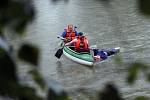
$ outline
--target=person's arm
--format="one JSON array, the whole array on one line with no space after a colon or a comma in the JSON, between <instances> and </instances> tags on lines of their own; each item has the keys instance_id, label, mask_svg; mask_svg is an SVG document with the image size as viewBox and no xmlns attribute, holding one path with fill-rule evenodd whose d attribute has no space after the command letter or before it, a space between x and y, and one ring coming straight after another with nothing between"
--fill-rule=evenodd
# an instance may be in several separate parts
<instances>
[{"instance_id":1,"label":"person's arm","mask_svg":"<svg viewBox=\"0 0 150 100\"><path fill-rule=\"evenodd\" d=\"M88 39L87 41L88 46L89 44Z\"/></svg>"},{"instance_id":2,"label":"person's arm","mask_svg":"<svg viewBox=\"0 0 150 100\"><path fill-rule=\"evenodd\" d=\"M66 36L66 31L64 31L61 35L61 37L65 38Z\"/></svg>"},{"instance_id":3,"label":"person's arm","mask_svg":"<svg viewBox=\"0 0 150 100\"><path fill-rule=\"evenodd\" d=\"M78 34L76 30L75 31L75 36L78 36Z\"/></svg>"},{"instance_id":4,"label":"person's arm","mask_svg":"<svg viewBox=\"0 0 150 100\"><path fill-rule=\"evenodd\" d=\"M86 40L87 46L90 51L91 48L89 47L89 43L87 39Z\"/></svg>"},{"instance_id":5,"label":"person's arm","mask_svg":"<svg viewBox=\"0 0 150 100\"><path fill-rule=\"evenodd\" d=\"M65 44L67 46L69 46L77 41L76 37L75 39L72 40L72 41Z\"/></svg>"}]
</instances>

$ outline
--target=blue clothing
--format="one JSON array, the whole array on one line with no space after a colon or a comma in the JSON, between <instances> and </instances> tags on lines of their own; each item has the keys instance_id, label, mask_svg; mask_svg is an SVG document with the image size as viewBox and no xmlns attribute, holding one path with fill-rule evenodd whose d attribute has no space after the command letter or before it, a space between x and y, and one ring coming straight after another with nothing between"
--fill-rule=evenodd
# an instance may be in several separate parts
<instances>
[{"instance_id":1,"label":"blue clothing","mask_svg":"<svg viewBox=\"0 0 150 100\"><path fill-rule=\"evenodd\" d=\"M65 38L66 36L66 31L64 31L61 35L61 37ZM76 32L75 30L75 35L78 36L77 30Z\"/></svg>"},{"instance_id":2,"label":"blue clothing","mask_svg":"<svg viewBox=\"0 0 150 100\"><path fill-rule=\"evenodd\" d=\"M61 35L61 37L65 38L66 34L66 31L64 31Z\"/></svg>"},{"instance_id":3,"label":"blue clothing","mask_svg":"<svg viewBox=\"0 0 150 100\"><path fill-rule=\"evenodd\" d=\"M108 58L107 53L106 51L101 50L97 49L93 49L94 53L94 56L98 55L104 60Z\"/></svg>"},{"instance_id":4,"label":"blue clothing","mask_svg":"<svg viewBox=\"0 0 150 100\"><path fill-rule=\"evenodd\" d=\"M108 58L108 56L110 56L120 51L118 50L120 49L111 48L113 49L100 49L102 50L98 49L93 49L94 55L94 56L98 55L104 60Z\"/></svg>"}]
</instances>

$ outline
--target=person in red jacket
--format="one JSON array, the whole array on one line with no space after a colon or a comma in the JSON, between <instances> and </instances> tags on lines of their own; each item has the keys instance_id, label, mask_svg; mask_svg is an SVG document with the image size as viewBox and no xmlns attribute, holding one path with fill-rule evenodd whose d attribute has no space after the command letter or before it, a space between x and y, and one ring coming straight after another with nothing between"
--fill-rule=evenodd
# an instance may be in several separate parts
<instances>
[{"instance_id":1,"label":"person in red jacket","mask_svg":"<svg viewBox=\"0 0 150 100\"><path fill-rule=\"evenodd\" d=\"M69 42L64 45L69 46L74 46L74 50L77 52L89 52L90 50L89 51L89 46L87 38L84 36L82 32L79 32L77 37L70 42Z\"/></svg>"},{"instance_id":2,"label":"person in red jacket","mask_svg":"<svg viewBox=\"0 0 150 100\"><path fill-rule=\"evenodd\" d=\"M65 30L64 28L64 31L61 36L64 38L65 38L65 42L69 42L73 40L78 34L76 30L74 29L78 27L75 27L71 24L69 24Z\"/></svg>"}]
</instances>

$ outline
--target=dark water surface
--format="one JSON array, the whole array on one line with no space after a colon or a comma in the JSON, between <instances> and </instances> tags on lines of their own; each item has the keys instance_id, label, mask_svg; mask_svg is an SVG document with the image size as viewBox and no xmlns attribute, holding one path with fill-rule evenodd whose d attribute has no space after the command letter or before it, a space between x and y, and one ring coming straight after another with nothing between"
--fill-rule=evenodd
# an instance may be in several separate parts
<instances>
[{"instance_id":1,"label":"dark water surface","mask_svg":"<svg viewBox=\"0 0 150 100\"><path fill-rule=\"evenodd\" d=\"M25 40L29 41L39 46L41 50L41 59L40 65L41 71L46 80L54 79L60 82L70 93L75 100L96 100L94 92L101 90L105 84L105 83L112 82L116 84L123 95L123 97L127 99L135 96L142 95L150 96L150 84L146 82L141 74L135 85L131 86L125 83L125 79L127 72L127 66L118 66L114 61L114 57L103 62L96 66L92 68L87 67L76 63L71 61L64 56L58 61L54 56L55 52L57 51L59 46L60 40L56 38L63 30L67 24L72 24L78 26L77 30L83 32L87 35L91 45L96 45L100 48L108 48L121 46L121 53L119 54L123 59L124 62L141 60L145 62L149 63L150 53L150 19L143 16L138 13L136 0L113 0L108 4L104 3L99 0L60 0L56 2L52 2L51 0L35 0L34 2L36 9L37 13L35 21L31 24L27 30L27 35L25 38ZM83 88L83 91L78 92L78 88Z\"/></svg>"}]
</instances>

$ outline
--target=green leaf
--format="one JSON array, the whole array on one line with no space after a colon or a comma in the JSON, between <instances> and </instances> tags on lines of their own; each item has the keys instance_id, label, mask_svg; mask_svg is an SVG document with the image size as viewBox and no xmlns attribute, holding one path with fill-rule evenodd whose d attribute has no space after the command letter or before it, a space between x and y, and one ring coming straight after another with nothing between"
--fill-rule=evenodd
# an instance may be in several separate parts
<instances>
[{"instance_id":1,"label":"green leaf","mask_svg":"<svg viewBox=\"0 0 150 100\"><path fill-rule=\"evenodd\" d=\"M37 96L35 89L25 86L20 86L18 90L18 92L17 96L19 100L43 100L41 97Z\"/></svg>"},{"instance_id":2,"label":"green leaf","mask_svg":"<svg viewBox=\"0 0 150 100\"><path fill-rule=\"evenodd\" d=\"M134 99L136 100L149 100L149 98L144 96L139 96Z\"/></svg>"},{"instance_id":3,"label":"green leaf","mask_svg":"<svg viewBox=\"0 0 150 100\"><path fill-rule=\"evenodd\" d=\"M142 13L142 14L150 16L150 0L138 0L138 5L140 13Z\"/></svg>"},{"instance_id":4,"label":"green leaf","mask_svg":"<svg viewBox=\"0 0 150 100\"><path fill-rule=\"evenodd\" d=\"M38 70L34 69L30 71L29 70L29 74L31 74L34 80L41 88L42 89L46 88L45 87L45 83L43 79Z\"/></svg>"},{"instance_id":5,"label":"green leaf","mask_svg":"<svg viewBox=\"0 0 150 100\"><path fill-rule=\"evenodd\" d=\"M145 77L147 77L147 81L149 81L150 83L150 74L149 74Z\"/></svg>"},{"instance_id":6,"label":"green leaf","mask_svg":"<svg viewBox=\"0 0 150 100\"><path fill-rule=\"evenodd\" d=\"M2 95L6 94L8 95L13 94L13 90L14 91L11 86L12 83L17 83L18 81L16 71L16 65L12 59L6 52L5 50L0 48L0 94L4 94Z\"/></svg>"},{"instance_id":7,"label":"green leaf","mask_svg":"<svg viewBox=\"0 0 150 100\"><path fill-rule=\"evenodd\" d=\"M137 75L139 70L146 71L148 67L147 65L141 62L134 62L130 64L129 65L128 74L127 78L127 82L130 84L133 84L137 78Z\"/></svg>"},{"instance_id":8,"label":"green leaf","mask_svg":"<svg viewBox=\"0 0 150 100\"><path fill-rule=\"evenodd\" d=\"M118 90L116 86L111 83L108 83L108 85L107 83L104 89L104 90L99 93L99 100L123 100L121 96L119 91Z\"/></svg>"},{"instance_id":9,"label":"green leaf","mask_svg":"<svg viewBox=\"0 0 150 100\"><path fill-rule=\"evenodd\" d=\"M67 93L65 92L61 92L61 94L57 94L52 90L49 89L48 94L48 99L46 100L71 100L67 95Z\"/></svg>"},{"instance_id":10,"label":"green leaf","mask_svg":"<svg viewBox=\"0 0 150 100\"><path fill-rule=\"evenodd\" d=\"M3 36L3 28L1 24L1 21L0 23L0 36ZM1 17L0 16L0 18L1 18Z\"/></svg>"},{"instance_id":11,"label":"green leaf","mask_svg":"<svg viewBox=\"0 0 150 100\"><path fill-rule=\"evenodd\" d=\"M17 80L16 73L16 65L13 61L11 57L3 50L3 52L0 48L0 52L2 53L0 56L0 82L1 80L0 84L1 83L4 81L12 80L15 81Z\"/></svg>"},{"instance_id":12,"label":"green leaf","mask_svg":"<svg viewBox=\"0 0 150 100\"><path fill-rule=\"evenodd\" d=\"M16 98L19 98L17 100L44 100L42 98L37 95L35 89L25 86L18 84L19 83L12 80L10 81L9 79L7 83L6 82L4 87L3 85L3 92L1 89L0 91L1 95L8 95L6 96L13 98L11 99L16 100ZM2 88L2 85L0 85L1 86Z\"/></svg>"},{"instance_id":13,"label":"green leaf","mask_svg":"<svg viewBox=\"0 0 150 100\"><path fill-rule=\"evenodd\" d=\"M19 34L23 34L26 27L25 27L27 23L26 21L21 21L19 22L18 22L16 26L14 26L15 31Z\"/></svg>"},{"instance_id":14,"label":"green leaf","mask_svg":"<svg viewBox=\"0 0 150 100\"><path fill-rule=\"evenodd\" d=\"M64 89L62 85L58 82L54 80L52 80L48 82L48 87L47 100L71 100L68 95L66 91Z\"/></svg>"},{"instance_id":15,"label":"green leaf","mask_svg":"<svg viewBox=\"0 0 150 100\"><path fill-rule=\"evenodd\" d=\"M18 55L19 58L34 65L38 65L39 52L38 48L29 44L23 44L19 50Z\"/></svg>"},{"instance_id":16,"label":"green leaf","mask_svg":"<svg viewBox=\"0 0 150 100\"><path fill-rule=\"evenodd\" d=\"M115 59L115 63L121 66L123 63L122 58L118 56L116 56Z\"/></svg>"},{"instance_id":17,"label":"green leaf","mask_svg":"<svg viewBox=\"0 0 150 100\"><path fill-rule=\"evenodd\" d=\"M139 68L136 64L131 64L128 70L127 82L130 84L133 84L137 78L137 76Z\"/></svg>"},{"instance_id":18,"label":"green leaf","mask_svg":"<svg viewBox=\"0 0 150 100\"><path fill-rule=\"evenodd\" d=\"M12 5L13 13L12 11L12 15L13 19L17 22L14 22L12 26L17 33L23 35L21 34L25 32L24 31L28 23L29 22L33 20L34 16L34 10L33 6L31 6L30 2L26 1L27 2L23 1L18 1L20 2L14 2Z\"/></svg>"},{"instance_id":19,"label":"green leaf","mask_svg":"<svg viewBox=\"0 0 150 100\"><path fill-rule=\"evenodd\" d=\"M0 47L0 57L4 56L6 52L5 51L4 49Z\"/></svg>"},{"instance_id":20,"label":"green leaf","mask_svg":"<svg viewBox=\"0 0 150 100\"><path fill-rule=\"evenodd\" d=\"M24 34L24 31L28 23L32 21L34 19L35 13L34 6L32 4L32 0L10 0L6 2L3 2L6 0L4 0L0 3L4 4L2 8L0 5L0 15L4 15L2 16L0 16L0 23L2 27L6 27L10 29L11 29L17 33L17 34L22 35L23 32Z\"/></svg>"}]
</instances>

